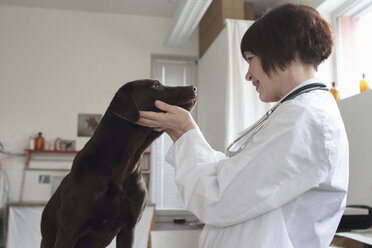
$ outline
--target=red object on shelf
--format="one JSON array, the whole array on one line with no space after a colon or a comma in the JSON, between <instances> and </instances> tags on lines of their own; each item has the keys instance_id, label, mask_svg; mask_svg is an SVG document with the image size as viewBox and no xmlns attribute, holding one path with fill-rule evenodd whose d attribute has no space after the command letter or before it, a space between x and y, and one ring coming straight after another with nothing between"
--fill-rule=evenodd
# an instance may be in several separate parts
<instances>
[{"instance_id":1,"label":"red object on shelf","mask_svg":"<svg viewBox=\"0 0 372 248\"><path fill-rule=\"evenodd\" d=\"M74 150L41 150L29 149L25 149L26 152L44 153L77 153L80 151ZM151 154L151 152L144 152L144 154Z\"/></svg>"},{"instance_id":2,"label":"red object on shelf","mask_svg":"<svg viewBox=\"0 0 372 248\"><path fill-rule=\"evenodd\" d=\"M29 149L25 149L26 152L44 153L77 153L80 151L74 150L41 150Z\"/></svg>"}]
</instances>

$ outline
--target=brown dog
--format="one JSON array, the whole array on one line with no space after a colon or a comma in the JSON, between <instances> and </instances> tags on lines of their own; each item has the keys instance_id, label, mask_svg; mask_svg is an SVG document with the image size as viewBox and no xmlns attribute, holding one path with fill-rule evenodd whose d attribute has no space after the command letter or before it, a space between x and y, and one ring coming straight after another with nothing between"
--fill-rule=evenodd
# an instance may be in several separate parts
<instances>
[{"instance_id":1,"label":"brown dog","mask_svg":"<svg viewBox=\"0 0 372 248\"><path fill-rule=\"evenodd\" d=\"M117 247L122 248L132 247L133 241L134 227L140 218L146 202L146 187L141 176L139 162L144 151L161 133L145 127L134 124L139 118L139 110L160 112L154 105L155 100L161 100L169 104L176 105L190 111L195 105L196 88L192 86L184 87L166 87L154 80L137 80L126 84L119 89L115 95L94 134L84 147L75 157L71 171L63 180L61 184L44 209L41 222L42 248L103 248L110 244L113 238L117 235Z\"/></svg>"}]
</instances>

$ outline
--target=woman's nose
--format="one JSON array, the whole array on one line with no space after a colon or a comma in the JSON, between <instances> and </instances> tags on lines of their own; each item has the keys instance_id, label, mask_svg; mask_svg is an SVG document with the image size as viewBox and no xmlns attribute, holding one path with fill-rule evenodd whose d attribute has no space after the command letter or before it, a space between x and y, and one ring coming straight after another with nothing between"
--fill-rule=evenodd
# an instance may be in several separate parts
<instances>
[{"instance_id":1,"label":"woman's nose","mask_svg":"<svg viewBox=\"0 0 372 248\"><path fill-rule=\"evenodd\" d=\"M249 70L249 68L246 74L245 78L247 81L251 81L252 79L252 75Z\"/></svg>"}]
</instances>

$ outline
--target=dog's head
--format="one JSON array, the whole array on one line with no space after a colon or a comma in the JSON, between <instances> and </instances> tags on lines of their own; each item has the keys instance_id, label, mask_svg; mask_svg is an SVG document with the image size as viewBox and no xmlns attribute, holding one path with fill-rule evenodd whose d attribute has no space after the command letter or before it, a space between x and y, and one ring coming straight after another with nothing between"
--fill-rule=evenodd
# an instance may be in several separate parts
<instances>
[{"instance_id":1,"label":"dog's head","mask_svg":"<svg viewBox=\"0 0 372 248\"><path fill-rule=\"evenodd\" d=\"M196 86L185 86L171 87L162 85L159 81L155 80L146 79L144 80L138 80L127 83L118 90L110 104L109 109L112 113L119 117L134 123L138 121L139 117L139 111L152 111L159 112L161 111L154 106L155 100L160 100L169 104L178 106L190 111L192 110L196 103Z\"/></svg>"}]
</instances>

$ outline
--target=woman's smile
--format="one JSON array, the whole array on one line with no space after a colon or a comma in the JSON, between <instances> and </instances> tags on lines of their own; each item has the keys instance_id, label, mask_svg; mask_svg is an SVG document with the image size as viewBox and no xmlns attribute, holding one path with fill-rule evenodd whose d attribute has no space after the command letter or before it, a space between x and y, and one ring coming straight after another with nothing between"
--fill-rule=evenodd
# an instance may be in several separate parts
<instances>
[{"instance_id":1,"label":"woman's smile","mask_svg":"<svg viewBox=\"0 0 372 248\"><path fill-rule=\"evenodd\" d=\"M257 89L255 90L258 91L259 82L257 79L256 81L252 81L253 86Z\"/></svg>"}]
</instances>

